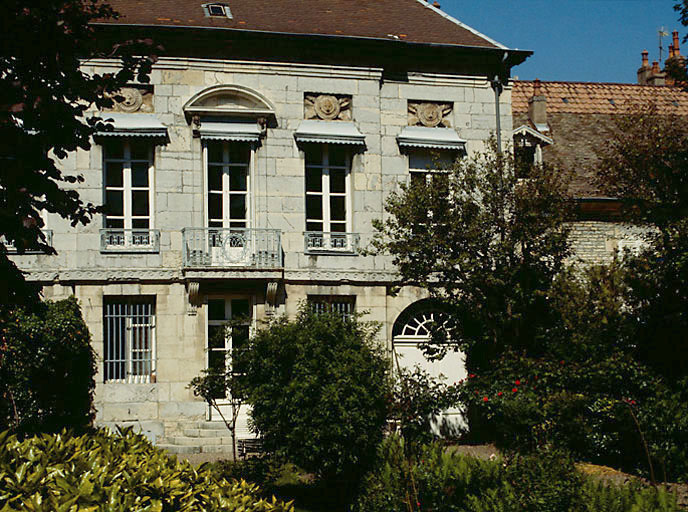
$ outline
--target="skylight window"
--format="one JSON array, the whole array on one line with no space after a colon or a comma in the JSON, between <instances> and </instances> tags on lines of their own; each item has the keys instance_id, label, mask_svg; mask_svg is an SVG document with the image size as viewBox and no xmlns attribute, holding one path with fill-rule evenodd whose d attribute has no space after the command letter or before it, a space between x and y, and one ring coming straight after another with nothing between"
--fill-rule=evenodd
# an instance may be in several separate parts
<instances>
[{"instance_id":1,"label":"skylight window","mask_svg":"<svg viewBox=\"0 0 688 512\"><path fill-rule=\"evenodd\" d=\"M203 5L203 8L207 17L220 17L232 19L232 14L228 5L221 3L212 3Z\"/></svg>"}]
</instances>

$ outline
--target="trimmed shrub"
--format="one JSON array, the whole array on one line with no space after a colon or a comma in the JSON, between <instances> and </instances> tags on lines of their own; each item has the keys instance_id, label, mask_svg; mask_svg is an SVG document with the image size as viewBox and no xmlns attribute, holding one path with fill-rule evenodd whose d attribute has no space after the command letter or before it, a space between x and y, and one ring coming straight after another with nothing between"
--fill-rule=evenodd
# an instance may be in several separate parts
<instances>
[{"instance_id":1,"label":"trimmed shrub","mask_svg":"<svg viewBox=\"0 0 688 512\"><path fill-rule=\"evenodd\" d=\"M91 434L76 436L64 431L58 434L44 434L20 440L7 432L0 433L0 510L11 512L23 510L67 511L84 510L95 512L206 512L225 511L248 512L293 512L291 504L260 498L258 486L241 481L230 482L216 478L210 469L203 467L196 469L188 461L178 461L152 446L144 437L129 430L117 436L101 430Z\"/></svg>"},{"instance_id":2,"label":"trimmed shrub","mask_svg":"<svg viewBox=\"0 0 688 512\"><path fill-rule=\"evenodd\" d=\"M65 300L41 303L32 311L17 309L6 311L0 317L0 413L0 430L9 429L21 433L44 432L57 432L64 428L72 428L82 430L91 424L94 412L92 405L96 367L96 358L91 345L90 335L76 299L72 297Z\"/></svg>"},{"instance_id":3,"label":"trimmed shrub","mask_svg":"<svg viewBox=\"0 0 688 512\"><path fill-rule=\"evenodd\" d=\"M251 415L254 428L262 437L264 449L324 479L354 482L371 467L385 427L390 393L389 364L376 339L377 325L360 321L355 317L347 318L335 313L316 314L304 305L293 322L283 317L258 332L249 342L247 348L232 356L244 375L246 402L252 406Z\"/></svg>"}]
</instances>

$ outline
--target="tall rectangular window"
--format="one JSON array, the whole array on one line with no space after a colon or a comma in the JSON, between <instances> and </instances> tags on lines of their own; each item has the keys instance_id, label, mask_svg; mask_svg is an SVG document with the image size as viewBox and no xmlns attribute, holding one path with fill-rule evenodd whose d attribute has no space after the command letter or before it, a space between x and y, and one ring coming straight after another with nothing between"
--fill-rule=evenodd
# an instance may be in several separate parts
<instances>
[{"instance_id":1,"label":"tall rectangular window","mask_svg":"<svg viewBox=\"0 0 688 512\"><path fill-rule=\"evenodd\" d=\"M215 228L248 228L249 208L249 174L250 148L247 143L235 142L209 141L206 148L207 160L208 227Z\"/></svg>"},{"instance_id":2,"label":"tall rectangular window","mask_svg":"<svg viewBox=\"0 0 688 512\"><path fill-rule=\"evenodd\" d=\"M146 233L152 228L153 180L153 147L149 142L134 140L124 139L109 141L103 146L104 156L104 180L105 228L116 230L141 230L141 233ZM144 244L150 241L144 240Z\"/></svg>"},{"instance_id":3,"label":"tall rectangular window","mask_svg":"<svg viewBox=\"0 0 688 512\"><path fill-rule=\"evenodd\" d=\"M104 301L104 382L148 383L155 381L155 297L138 297L134 298L116 297L107 297Z\"/></svg>"},{"instance_id":4,"label":"tall rectangular window","mask_svg":"<svg viewBox=\"0 0 688 512\"><path fill-rule=\"evenodd\" d=\"M222 374L231 368L231 357L233 351L240 350L245 346L249 338L251 317L251 300L245 297L239 298L226 298L208 298L208 347L207 352L208 356L207 363L208 370L213 373ZM227 398L225 388L216 390L214 398L218 399ZM240 368L232 368L236 371L240 371Z\"/></svg>"},{"instance_id":5,"label":"tall rectangular window","mask_svg":"<svg viewBox=\"0 0 688 512\"><path fill-rule=\"evenodd\" d=\"M342 233L350 231L350 156L346 148L341 145L333 144L313 144L305 147L306 167L306 231L317 232L331 232Z\"/></svg>"}]
</instances>

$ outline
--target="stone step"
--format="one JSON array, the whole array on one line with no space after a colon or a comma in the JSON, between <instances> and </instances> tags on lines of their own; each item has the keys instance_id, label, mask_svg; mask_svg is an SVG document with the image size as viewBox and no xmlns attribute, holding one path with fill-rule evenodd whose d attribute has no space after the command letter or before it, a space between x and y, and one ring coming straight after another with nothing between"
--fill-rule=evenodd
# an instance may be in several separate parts
<instances>
[{"instance_id":1,"label":"stone step","mask_svg":"<svg viewBox=\"0 0 688 512\"><path fill-rule=\"evenodd\" d=\"M172 454L190 454L201 453L201 446L186 446L167 444L157 444L156 446L161 449L165 450Z\"/></svg>"},{"instance_id":2,"label":"stone step","mask_svg":"<svg viewBox=\"0 0 688 512\"><path fill-rule=\"evenodd\" d=\"M174 437L165 438L168 443L173 445L188 446L196 446L223 445L230 445L231 447L232 441L231 436L227 437L210 437L204 438L180 436L172 436Z\"/></svg>"},{"instance_id":3,"label":"stone step","mask_svg":"<svg viewBox=\"0 0 688 512\"><path fill-rule=\"evenodd\" d=\"M226 428L221 430L192 428L183 429L183 435L187 437L200 438L207 438L231 436L230 431Z\"/></svg>"},{"instance_id":4,"label":"stone step","mask_svg":"<svg viewBox=\"0 0 688 512\"><path fill-rule=\"evenodd\" d=\"M201 422L197 422L193 428L197 428L207 430L228 430L224 422L218 421L205 421Z\"/></svg>"},{"instance_id":5,"label":"stone step","mask_svg":"<svg viewBox=\"0 0 688 512\"><path fill-rule=\"evenodd\" d=\"M201 453L227 454L226 455L227 460L232 458L232 448L231 444L229 445L225 445L205 446L201 447Z\"/></svg>"}]
</instances>

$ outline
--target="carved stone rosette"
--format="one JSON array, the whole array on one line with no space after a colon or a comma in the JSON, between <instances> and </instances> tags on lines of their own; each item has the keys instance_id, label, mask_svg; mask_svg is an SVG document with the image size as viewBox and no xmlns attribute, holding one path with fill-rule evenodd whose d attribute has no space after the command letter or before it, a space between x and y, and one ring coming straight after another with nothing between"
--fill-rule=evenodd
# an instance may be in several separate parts
<instances>
[{"instance_id":1,"label":"carved stone rosette","mask_svg":"<svg viewBox=\"0 0 688 512\"><path fill-rule=\"evenodd\" d=\"M306 94L304 98L304 119L336 120L351 121L351 96L343 95L315 94Z\"/></svg>"},{"instance_id":2,"label":"carved stone rosette","mask_svg":"<svg viewBox=\"0 0 688 512\"><path fill-rule=\"evenodd\" d=\"M113 107L109 111L130 113L141 112L153 112L153 90L149 87L141 86L122 87L119 91L110 95L114 102Z\"/></svg>"},{"instance_id":3,"label":"carved stone rosette","mask_svg":"<svg viewBox=\"0 0 688 512\"><path fill-rule=\"evenodd\" d=\"M413 101L408 101L408 126L414 126L437 127L451 127L451 123L450 116L453 110L453 105L450 103Z\"/></svg>"}]
</instances>

